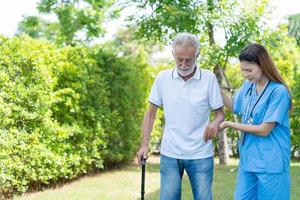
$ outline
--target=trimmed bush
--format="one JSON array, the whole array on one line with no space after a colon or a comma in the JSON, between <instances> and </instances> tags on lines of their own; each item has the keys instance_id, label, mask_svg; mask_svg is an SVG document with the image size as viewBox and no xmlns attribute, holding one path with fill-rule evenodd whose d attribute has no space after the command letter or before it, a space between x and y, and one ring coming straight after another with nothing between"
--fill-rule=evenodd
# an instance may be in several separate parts
<instances>
[{"instance_id":1,"label":"trimmed bush","mask_svg":"<svg viewBox=\"0 0 300 200\"><path fill-rule=\"evenodd\" d=\"M5 38L1 36L0 41L0 141L0 195L9 195L16 192L23 192L32 187L36 188L66 180L72 179L95 169L100 169L110 165L129 161L135 153L140 139L140 125L145 105L145 101L149 84L148 72L142 56L132 57L118 57L115 52L110 52L99 46L90 48L84 47L70 47L58 48L51 44L24 37Z\"/></svg>"}]
</instances>

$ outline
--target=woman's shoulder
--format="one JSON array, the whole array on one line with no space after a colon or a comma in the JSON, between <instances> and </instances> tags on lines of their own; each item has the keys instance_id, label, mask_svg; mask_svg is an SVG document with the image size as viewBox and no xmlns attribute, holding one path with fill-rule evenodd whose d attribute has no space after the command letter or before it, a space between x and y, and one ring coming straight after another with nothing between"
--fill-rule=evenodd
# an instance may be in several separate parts
<instances>
[{"instance_id":1,"label":"woman's shoulder","mask_svg":"<svg viewBox=\"0 0 300 200\"><path fill-rule=\"evenodd\" d=\"M272 90L274 94L281 95L289 95L289 92L285 85L281 83L273 81L271 81L270 84Z\"/></svg>"},{"instance_id":2,"label":"woman's shoulder","mask_svg":"<svg viewBox=\"0 0 300 200\"><path fill-rule=\"evenodd\" d=\"M287 88L285 87L286 86L281 83L273 81L270 81L270 86L274 89L275 89L279 91L280 90L287 90Z\"/></svg>"}]
</instances>

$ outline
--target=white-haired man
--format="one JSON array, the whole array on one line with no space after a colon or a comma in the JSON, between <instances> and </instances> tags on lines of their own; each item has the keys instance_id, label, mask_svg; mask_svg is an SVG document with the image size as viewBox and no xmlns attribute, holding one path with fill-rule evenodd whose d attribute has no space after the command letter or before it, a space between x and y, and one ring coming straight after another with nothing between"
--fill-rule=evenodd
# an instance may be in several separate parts
<instances>
[{"instance_id":1,"label":"white-haired man","mask_svg":"<svg viewBox=\"0 0 300 200\"><path fill-rule=\"evenodd\" d=\"M179 33L174 39L172 43L172 51L176 64L175 68L162 71L159 73L155 80L150 93L148 110L145 115L142 127L143 138L141 146L136 156L140 162L142 156L146 157L149 150L149 140L157 110L160 106L163 110L165 119L165 126L161 144L160 171L161 179L160 200L181 200L181 182L184 171L188 174L192 188L193 194L195 200L208 200L212 199L212 193L211 189L213 177L213 149L211 139L217 134L220 123L224 120L223 103L218 82L214 74L208 70L198 68L196 63L199 53L199 40L195 35L188 33ZM211 109L214 113L214 119L210 122L210 113Z\"/></svg>"}]
</instances>

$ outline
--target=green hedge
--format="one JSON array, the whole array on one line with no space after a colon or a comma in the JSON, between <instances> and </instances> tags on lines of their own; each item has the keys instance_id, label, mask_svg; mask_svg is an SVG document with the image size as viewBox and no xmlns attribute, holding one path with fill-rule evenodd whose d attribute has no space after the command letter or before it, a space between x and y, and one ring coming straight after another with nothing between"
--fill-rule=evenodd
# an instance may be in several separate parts
<instances>
[{"instance_id":1,"label":"green hedge","mask_svg":"<svg viewBox=\"0 0 300 200\"><path fill-rule=\"evenodd\" d=\"M135 155L140 138L139 129L145 105L145 101L149 84L148 72L141 55L133 58L125 57L118 57L115 52L110 52L99 46L90 48L84 47L73 47L57 48L53 45L25 37L17 37L11 38L0 37L0 161L0 196L25 191L31 187L39 187L74 178L95 169L128 161Z\"/></svg>"}]
</instances>

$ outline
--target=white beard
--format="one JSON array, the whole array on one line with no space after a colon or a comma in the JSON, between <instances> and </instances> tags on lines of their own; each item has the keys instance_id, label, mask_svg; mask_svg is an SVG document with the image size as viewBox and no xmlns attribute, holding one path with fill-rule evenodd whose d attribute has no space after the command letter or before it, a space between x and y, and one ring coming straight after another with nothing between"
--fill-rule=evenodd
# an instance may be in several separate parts
<instances>
[{"instance_id":1,"label":"white beard","mask_svg":"<svg viewBox=\"0 0 300 200\"><path fill-rule=\"evenodd\" d=\"M177 65L176 67L178 74L184 77L190 75L192 72L193 74L193 72L195 68L195 66L192 67L186 70L183 70L178 67Z\"/></svg>"}]
</instances>

